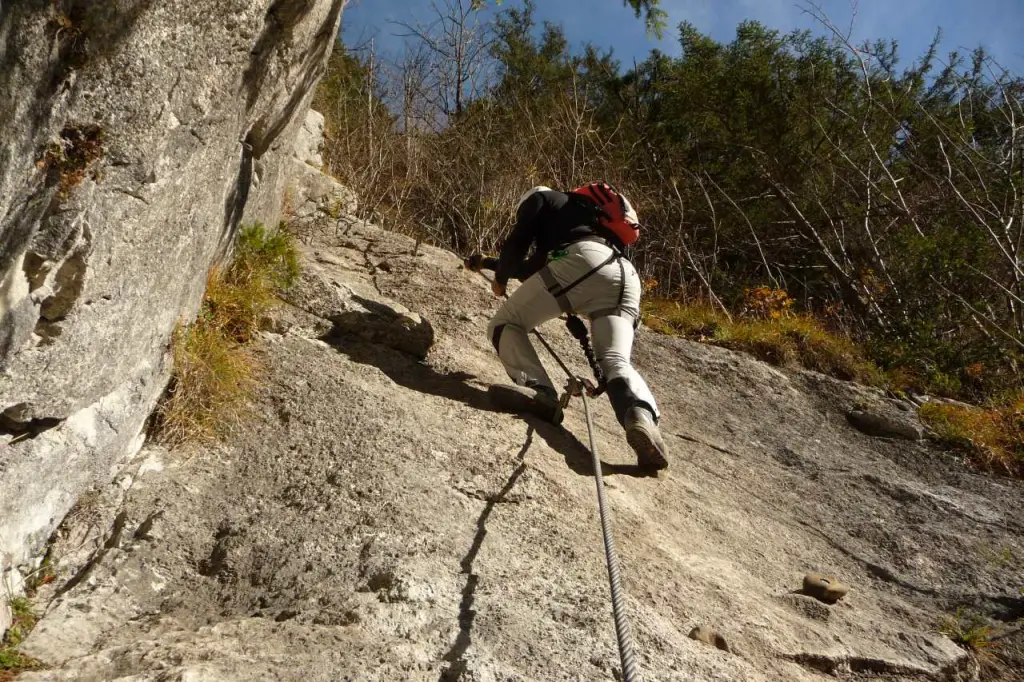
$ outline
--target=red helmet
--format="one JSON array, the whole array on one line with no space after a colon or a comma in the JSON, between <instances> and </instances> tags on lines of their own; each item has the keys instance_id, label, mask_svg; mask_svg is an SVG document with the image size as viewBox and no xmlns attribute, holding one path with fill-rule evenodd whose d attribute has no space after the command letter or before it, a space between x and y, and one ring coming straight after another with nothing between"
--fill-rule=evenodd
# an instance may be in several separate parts
<instances>
[{"instance_id":1,"label":"red helmet","mask_svg":"<svg viewBox=\"0 0 1024 682\"><path fill-rule=\"evenodd\" d=\"M608 183L601 182L588 184L573 190L572 193L586 197L595 203L601 211L602 215L600 220L601 224L612 231L625 247L633 244L639 239L640 227L637 214L630 202Z\"/></svg>"}]
</instances>

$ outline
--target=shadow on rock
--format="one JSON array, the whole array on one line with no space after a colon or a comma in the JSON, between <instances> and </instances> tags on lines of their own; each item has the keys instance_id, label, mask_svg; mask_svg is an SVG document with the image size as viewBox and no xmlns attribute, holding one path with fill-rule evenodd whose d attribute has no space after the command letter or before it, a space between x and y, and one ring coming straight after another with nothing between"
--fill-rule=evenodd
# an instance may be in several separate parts
<instances>
[{"instance_id":1,"label":"shadow on rock","mask_svg":"<svg viewBox=\"0 0 1024 682\"><path fill-rule=\"evenodd\" d=\"M320 339L355 362L376 367L396 383L408 389L457 401L479 410L490 412L504 412L493 405L485 387L474 385L478 381L475 375L463 372L442 373L435 370L403 350L404 344L392 334L388 346L366 341L364 336L350 331L356 326L355 313L350 312L343 326L338 324ZM571 432L529 415L520 415L521 419L540 435L550 448L562 455L570 469L579 475L592 476L594 472L590 450ZM619 475L648 477L652 475L635 465L620 465L601 462L604 476ZM379 313L375 311L363 316L369 318Z\"/></svg>"},{"instance_id":2,"label":"shadow on rock","mask_svg":"<svg viewBox=\"0 0 1024 682\"><path fill-rule=\"evenodd\" d=\"M527 431L526 440L514 460L517 465L498 494L489 498L477 521L477 530L470 548L460 563L460 572L467 576L461 599L459 613L459 634L452 646L442 659L452 664L440 675L439 682L455 682L461 679L467 671L464 657L472 642L472 628L476 613L473 608L479 577L473 570L475 560L481 548L487 533L486 524L496 504L504 501L526 469L525 456L533 441L534 427L530 426Z\"/></svg>"},{"instance_id":3,"label":"shadow on rock","mask_svg":"<svg viewBox=\"0 0 1024 682\"><path fill-rule=\"evenodd\" d=\"M354 362L376 367L396 383L411 390L461 402L475 409L493 412L498 412L490 401L486 390L468 383L476 379L474 375L463 372L441 373L404 352L388 347L366 342L339 332L336 328L320 338Z\"/></svg>"},{"instance_id":4,"label":"shadow on rock","mask_svg":"<svg viewBox=\"0 0 1024 682\"><path fill-rule=\"evenodd\" d=\"M526 416L522 418L529 423L544 440L548 446L563 456L568 467L576 473L582 476L594 476L593 458L590 449L571 432L564 428L556 426L532 416ZM651 472L636 465L613 464L602 461L600 463L603 476L624 475L640 478L657 477L656 472Z\"/></svg>"},{"instance_id":5,"label":"shadow on rock","mask_svg":"<svg viewBox=\"0 0 1024 682\"><path fill-rule=\"evenodd\" d=\"M475 410L504 413L496 407L487 394L486 387L474 375L464 372L440 373L422 362L433 342L433 330L428 322L418 315L394 309L382 303L352 296L361 308L333 313L330 318L335 327L320 338L356 363L376 367L398 385L420 392L462 402ZM594 476L594 468L589 448L569 431L529 415L519 415L521 419L542 437L551 449L563 457L570 470L583 476ZM601 461L601 471L605 476L619 474L646 478L652 474L635 465L609 464Z\"/></svg>"},{"instance_id":6,"label":"shadow on rock","mask_svg":"<svg viewBox=\"0 0 1024 682\"><path fill-rule=\"evenodd\" d=\"M393 306L354 295L349 299L353 306L348 309L330 313L327 317L333 323L333 330L323 339L329 342L333 339L359 339L366 343L383 346L411 355L420 360L425 359L435 340L433 327L428 320L397 305Z\"/></svg>"}]
</instances>

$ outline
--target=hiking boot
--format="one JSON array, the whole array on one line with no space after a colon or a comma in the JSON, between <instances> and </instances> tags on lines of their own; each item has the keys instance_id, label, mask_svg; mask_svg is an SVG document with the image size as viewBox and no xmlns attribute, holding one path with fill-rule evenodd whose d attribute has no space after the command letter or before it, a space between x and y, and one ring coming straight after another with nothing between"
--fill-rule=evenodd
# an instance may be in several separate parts
<instances>
[{"instance_id":1,"label":"hiking boot","mask_svg":"<svg viewBox=\"0 0 1024 682\"><path fill-rule=\"evenodd\" d=\"M555 425L559 425L563 418L563 412L555 389L540 385L532 387L504 384L493 384L488 389L488 393L494 406L503 411L532 414Z\"/></svg>"},{"instance_id":2,"label":"hiking boot","mask_svg":"<svg viewBox=\"0 0 1024 682\"><path fill-rule=\"evenodd\" d=\"M656 471L668 468L667 451L659 429L651 413L642 407L630 407L625 416L625 428L627 442L636 453L639 468L649 471Z\"/></svg>"}]
</instances>

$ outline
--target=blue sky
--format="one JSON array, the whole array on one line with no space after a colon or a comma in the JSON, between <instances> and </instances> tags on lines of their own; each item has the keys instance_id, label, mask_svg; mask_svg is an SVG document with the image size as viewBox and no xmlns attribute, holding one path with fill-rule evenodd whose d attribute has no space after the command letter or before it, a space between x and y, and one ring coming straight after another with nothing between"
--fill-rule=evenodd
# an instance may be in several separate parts
<instances>
[{"instance_id":1,"label":"blue sky","mask_svg":"<svg viewBox=\"0 0 1024 682\"><path fill-rule=\"evenodd\" d=\"M537 18L561 24L574 48L588 40L600 46L614 47L616 57L626 64L644 59L653 46L672 54L679 54L675 27L685 19L718 40L728 41L733 37L736 25L743 19L754 19L782 31L807 28L822 33L821 27L801 9L807 4L798 0L661 0L661 7L669 14L669 28L661 41L646 37L643 25L620 0L537 0ZM859 0L853 28L854 38L893 38L898 40L904 64L923 53L938 26L943 28L942 57L955 48L965 52L982 43L1003 66L1024 75L1024 0ZM343 12L343 36L346 44L355 44L373 37L377 48L386 52L400 49L402 39L394 35L402 30L388 22L428 20L431 0L353 0ZM846 29L851 23L851 0L820 0L819 4L836 24ZM505 0L503 7L519 4L513 0Z\"/></svg>"}]
</instances>

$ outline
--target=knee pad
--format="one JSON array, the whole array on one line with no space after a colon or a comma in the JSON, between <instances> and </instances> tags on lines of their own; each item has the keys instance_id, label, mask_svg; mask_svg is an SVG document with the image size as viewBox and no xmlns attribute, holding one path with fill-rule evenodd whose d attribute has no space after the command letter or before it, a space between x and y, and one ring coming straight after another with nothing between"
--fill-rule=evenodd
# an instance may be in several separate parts
<instances>
[{"instance_id":1,"label":"knee pad","mask_svg":"<svg viewBox=\"0 0 1024 682\"><path fill-rule=\"evenodd\" d=\"M500 339L506 325L504 324L499 324L494 326L490 331L491 341L496 353L500 353Z\"/></svg>"}]
</instances>

